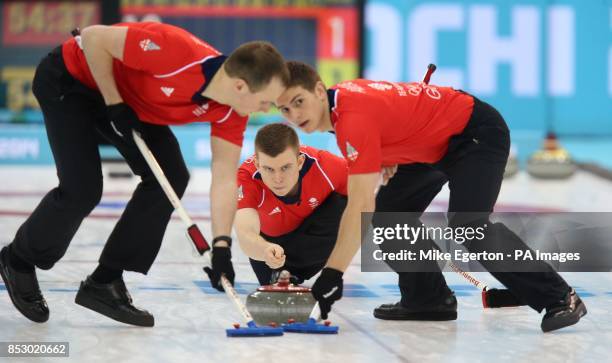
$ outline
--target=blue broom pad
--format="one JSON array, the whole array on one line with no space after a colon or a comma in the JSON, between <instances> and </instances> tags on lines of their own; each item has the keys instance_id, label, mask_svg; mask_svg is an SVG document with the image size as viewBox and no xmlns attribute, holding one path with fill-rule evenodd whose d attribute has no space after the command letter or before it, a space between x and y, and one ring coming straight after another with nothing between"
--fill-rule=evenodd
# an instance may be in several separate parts
<instances>
[{"instance_id":1,"label":"blue broom pad","mask_svg":"<svg viewBox=\"0 0 612 363\"><path fill-rule=\"evenodd\" d=\"M249 337L272 336L282 336L284 332L281 327L258 327L253 321L247 322L247 327L242 327L230 329L226 329L226 333L227 337Z\"/></svg>"},{"instance_id":2,"label":"blue broom pad","mask_svg":"<svg viewBox=\"0 0 612 363\"><path fill-rule=\"evenodd\" d=\"M241 328L235 329L226 329L226 333L228 337L250 337L273 336L282 336L284 332L282 328L263 327L249 328Z\"/></svg>"},{"instance_id":3,"label":"blue broom pad","mask_svg":"<svg viewBox=\"0 0 612 363\"><path fill-rule=\"evenodd\" d=\"M285 324L283 324L283 328L285 332L301 333L312 334L338 334L339 328L338 326L327 326L323 324L317 324L313 318L309 318L308 322L304 323L297 322Z\"/></svg>"}]
</instances>

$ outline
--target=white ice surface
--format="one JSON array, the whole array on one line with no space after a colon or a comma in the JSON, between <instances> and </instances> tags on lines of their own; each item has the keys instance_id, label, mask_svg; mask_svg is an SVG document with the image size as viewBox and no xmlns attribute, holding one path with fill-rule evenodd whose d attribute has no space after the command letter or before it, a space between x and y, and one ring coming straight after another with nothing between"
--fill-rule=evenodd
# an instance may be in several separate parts
<instances>
[{"instance_id":1,"label":"white ice surface","mask_svg":"<svg viewBox=\"0 0 612 363\"><path fill-rule=\"evenodd\" d=\"M140 328L123 325L74 304L73 300L80 281L95 268L99 254L123 203L127 200L136 181L108 181L102 203L82 225L65 256L51 271L38 271L39 282L51 310L50 320L44 324L36 324L25 319L14 309L4 288L0 284L0 341L66 341L70 343L70 358L14 359L9 361L88 362L308 362L568 362L609 361L612 351L612 314L612 274L582 273L562 274L570 284L577 287L589 311L577 326L544 335L539 328L541 315L528 308L483 309L478 291L456 274L445 273L448 283L457 292L459 303L458 321L449 322L390 322L373 319L372 309L382 303L394 302L399 298L395 275L391 273L360 273L357 258L345 275L345 297L335 305L330 319L341 328L338 336L319 336L292 334L273 338L226 338L224 330L240 320L240 316L225 296L207 287L200 260L192 254L180 221L174 218L170 224L159 256L148 276L126 272L125 278L136 305L147 309L155 315L155 328ZM522 173L504 183L498 204L503 208L546 208L576 211L609 211L612 207L612 183L581 172L565 182L537 181ZM10 241L19 225L47 191L56 184L53 168L37 168L1 167L0 172L0 246ZM184 202L205 232L209 232L207 186L210 178L208 170L195 170ZM239 292L245 293L253 290L256 281L245 256L234 247ZM433 204L432 210L443 210L447 194L445 190ZM482 272L476 276L495 286L494 278Z\"/></svg>"}]
</instances>

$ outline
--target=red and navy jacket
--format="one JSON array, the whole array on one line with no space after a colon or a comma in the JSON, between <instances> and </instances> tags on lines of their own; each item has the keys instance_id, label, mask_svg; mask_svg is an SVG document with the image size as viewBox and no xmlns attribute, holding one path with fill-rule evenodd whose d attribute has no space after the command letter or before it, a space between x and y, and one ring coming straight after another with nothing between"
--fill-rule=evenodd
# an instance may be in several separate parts
<instances>
[{"instance_id":1,"label":"red and navy jacket","mask_svg":"<svg viewBox=\"0 0 612 363\"><path fill-rule=\"evenodd\" d=\"M462 132L471 116L474 102L472 96L452 88L418 83L401 83L359 79L340 83L328 90L331 118L339 148L348 162L349 174L361 174L379 172L383 166L416 163L435 163L445 155L451 137Z\"/></svg>"},{"instance_id":2,"label":"red and navy jacket","mask_svg":"<svg viewBox=\"0 0 612 363\"><path fill-rule=\"evenodd\" d=\"M238 114L230 107L206 98L201 95L214 75L220 68L226 57L214 48L183 29L167 24L151 22L141 23L121 23L115 25L128 28L122 60L113 59L113 74L120 94L125 102L134 109L141 121L161 125L178 125L195 122L211 122L211 134L241 146L248 118ZM97 85L91 73L83 52L73 37L62 45L62 53L65 64L71 75L89 88L97 90Z\"/></svg>"},{"instance_id":3,"label":"red and navy jacket","mask_svg":"<svg viewBox=\"0 0 612 363\"><path fill-rule=\"evenodd\" d=\"M260 231L266 235L273 237L284 235L298 228L301 224L317 207L321 205L332 192L347 196L347 183L348 173L346 161L330 152L302 145L299 150L305 157L305 161L300 171L297 195L290 197L283 197L275 195L263 182L252 157L243 162L238 171L238 209L251 208L257 210L260 221Z\"/></svg>"}]
</instances>

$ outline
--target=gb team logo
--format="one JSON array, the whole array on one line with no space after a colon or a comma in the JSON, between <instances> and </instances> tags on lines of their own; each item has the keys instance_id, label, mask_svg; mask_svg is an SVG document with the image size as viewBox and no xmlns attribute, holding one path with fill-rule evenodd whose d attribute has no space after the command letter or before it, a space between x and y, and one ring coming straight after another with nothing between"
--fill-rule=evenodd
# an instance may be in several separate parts
<instances>
[{"instance_id":1,"label":"gb team logo","mask_svg":"<svg viewBox=\"0 0 612 363\"><path fill-rule=\"evenodd\" d=\"M143 51L150 51L161 50L161 48L155 43L149 39L145 39L141 41L140 42L139 44Z\"/></svg>"},{"instance_id":2,"label":"gb team logo","mask_svg":"<svg viewBox=\"0 0 612 363\"><path fill-rule=\"evenodd\" d=\"M357 159L359 154L357 150L347 141L346 144L346 154L348 159L353 162Z\"/></svg>"},{"instance_id":3,"label":"gb team logo","mask_svg":"<svg viewBox=\"0 0 612 363\"><path fill-rule=\"evenodd\" d=\"M314 209L319 205L319 201L315 197L311 197L308 201L309 205L312 209Z\"/></svg>"},{"instance_id":4,"label":"gb team logo","mask_svg":"<svg viewBox=\"0 0 612 363\"><path fill-rule=\"evenodd\" d=\"M161 91L168 97L170 97L174 91L174 88L168 87L160 87Z\"/></svg>"}]
</instances>

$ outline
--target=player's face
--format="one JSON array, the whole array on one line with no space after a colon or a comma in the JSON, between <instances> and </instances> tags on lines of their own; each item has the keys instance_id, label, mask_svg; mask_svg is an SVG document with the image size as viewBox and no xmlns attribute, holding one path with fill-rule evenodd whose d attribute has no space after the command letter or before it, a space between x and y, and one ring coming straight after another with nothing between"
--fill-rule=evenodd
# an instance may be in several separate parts
<instances>
[{"instance_id":1,"label":"player's face","mask_svg":"<svg viewBox=\"0 0 612 363\"><path fill-rule=\"evenodd\" d=\"M279 78L275 77L267 86L257 92L251 92L247 84L242 79L236 80L237 84L235 85L236 95L236 101L231 105L236 112L242 116L246 116L251 113L256 112L268 112L270 108L278 97L285 91L285 87Z\"/></svg>"},{"instance_id":2,"label":"player's face","mask_svg":"<svg viewBox=\"0 0 612 363\"><path fill-rule=\"evenodd\" d=\"M292 87L288 89L277 99L276 104L277 107L285 118L294 125L298 127L303 131L307 133L311 133L315 131L325 131L324 122L326 100L327 94L323 85L319 83L313 92L307 90L300 86Z\"/></svg>"},{"instance_id":3,"label":"player's face","mask_svg":"<svg viewBox=\"0 0 612 363\"><path fill-rule=\"evenodd\" d=\"M294 192L297 186L299 178L299 172L304 162L304 156L300 154L296 154L296 150L289 146L285 151L274 157L269 156L262 152L257 152L255 162L259 172L265 185L272 190L275 195L280 196L285 196Z\"/></svg>"}]
</instances>

